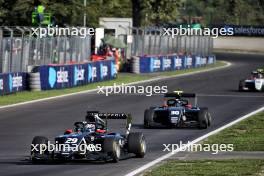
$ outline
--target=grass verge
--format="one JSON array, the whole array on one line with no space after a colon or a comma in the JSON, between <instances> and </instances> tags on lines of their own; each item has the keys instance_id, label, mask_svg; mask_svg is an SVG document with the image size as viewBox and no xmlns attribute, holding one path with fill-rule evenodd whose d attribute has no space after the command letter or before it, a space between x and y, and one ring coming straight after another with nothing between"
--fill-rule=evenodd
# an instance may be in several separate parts
<instances>
[{"instance_id":1,"label":"grass verge","mask_svg":"<svg viewBox=\"0 0 264 176\"><path fill-rule=\"evenodd\" d=\"M175 160L169 161L165 164L153 169L153 170L145 173L144 176L219 176L233 176L252 175L256 175L260 174L262 167L264 164L264 160L256 159L245 160L245 159L232 159L228 160L201 160L187 161L183 161Z\"/></svg>"},{"instance_id":2,"label":"grass verge","mask_svg":"<svg viewBox=\"0 0 264 176\"><path fill-rule=\"evenodd\" d=\"M217 61L215 64L204 67L196 68L192 69L175 71L165 72L147 74L137 75L139 74L121 73L119 74L117 79L113 80L95 83L89 84L87 85L70 88L54 90L35 92L26 91L8 95L4 96L0 96L0 106L18 103L34 100L45 98L62 95L88 90L95 89L99 86L110 86L114 84L114 83L119 84L125 83L124 84L140 81L146 80L157 77L158 76L174 76L186 73L194 72L199 71L206 70L219 67L226 65L226 63L225 62Z\"/></svg>"},{"instance_id":3,"label":"grass verge","mask_svg":"<svg viewBox=\"0 0 264 176\"><path fill-rule=\"evenodd\" d=\"M204 141L204 143L211 144L222 144L220 143L229 144L234 144L234 150L237 151L264 151L264 112L261 112L248 118L235 125L224 130L220 133L209 137L209 138Z\"/></svg>"}]
</instances>

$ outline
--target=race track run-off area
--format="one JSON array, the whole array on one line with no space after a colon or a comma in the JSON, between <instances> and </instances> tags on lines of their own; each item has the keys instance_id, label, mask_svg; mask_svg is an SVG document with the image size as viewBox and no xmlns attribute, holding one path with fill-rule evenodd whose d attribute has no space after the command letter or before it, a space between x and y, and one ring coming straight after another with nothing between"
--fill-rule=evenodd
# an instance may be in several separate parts
<instances>
[{"instance_id":1,"label":"race track run-off area","mask_svg":"<svg viewBox=\"0 0 264 176\"><path fill-rule=\"evenodd\" d=\"M143 120L144 110L151 106L161 105L163 102L163 96L155 96L147 97L143 95L112 95L107 97L103 95L98 95L94 93L90 93L64 97L56 99L18 106L0 109L0 175L5 176L28 175L61 175L65 176L76 175L103 176L112 176L125 175L142 166L166 154L163 144L176 144L180 141L186 142L191 141L232 121L263 106L264 104L264 94L259 92L237 92L239 80L248 76L252 70L264 66L264 55L242 54L217 54L216 59L227 61L233 64L229 67L213 71L178 77L147 83L145 85L161 86L167 85L169 91L182 90L198 94L198 105L208 107L213 119L211 127L206 130L194 129L143 129ZM147 154L144 159L138 158L130 158L122 160L118 163L90 162L76 162L32 165L29 159L31 142L34 136L40 135L47 136L51 141L56 136L63 133L65 129L72 127L75 121L83 121L85 116L86 110L99 110L103 112L120 112L131 113L133 117L133 124L132 131L143 132L147 141ZM109 123L109 130L117 132L121 132L125 130L124 121L114 120Z\"/></svg>"}]
</instances>

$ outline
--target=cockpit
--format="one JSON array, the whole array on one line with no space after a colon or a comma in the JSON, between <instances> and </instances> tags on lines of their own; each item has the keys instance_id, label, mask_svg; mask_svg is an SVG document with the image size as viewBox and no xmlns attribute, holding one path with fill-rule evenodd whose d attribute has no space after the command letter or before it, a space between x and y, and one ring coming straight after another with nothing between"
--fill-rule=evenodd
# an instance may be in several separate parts
<instances>
[{"instance_id":1,"label":"cockpit","mask_svg":"<svg viewBox=\"0 0 264 176\"><path fill-rule=\"evenodd\" d=\"M94 122L75 122L74 127L74 132L78 133L87 132L94 132L96 127Z\"/></svg>"}]
</instances>

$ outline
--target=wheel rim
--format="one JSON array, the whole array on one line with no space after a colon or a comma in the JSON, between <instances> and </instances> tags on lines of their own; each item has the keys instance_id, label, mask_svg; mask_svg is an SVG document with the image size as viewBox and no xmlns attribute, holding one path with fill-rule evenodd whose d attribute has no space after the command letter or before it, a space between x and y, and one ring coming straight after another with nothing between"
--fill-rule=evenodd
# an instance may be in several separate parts
<instances>
[{"instance_id":1,"label":"wheel rim","mask_svg":"<svg viewBox=\"0 0 264 176\"><path fill-rule=\"evenodd\" d=\"M145 153L146 151L146 144L145 140L142 140L141 145L141 149L142 153Z\"/></svg>"},{"instance_id":2,"label":"wheel rim","mask_svg":"<svg viewBox=\"0 0 264 176\"><path fill-rule=\"evenodd\" d=\"M120 158L120 146L119 145L115 143L115 147L116 155L117 158Z\"/></svg>"}]
</instances>

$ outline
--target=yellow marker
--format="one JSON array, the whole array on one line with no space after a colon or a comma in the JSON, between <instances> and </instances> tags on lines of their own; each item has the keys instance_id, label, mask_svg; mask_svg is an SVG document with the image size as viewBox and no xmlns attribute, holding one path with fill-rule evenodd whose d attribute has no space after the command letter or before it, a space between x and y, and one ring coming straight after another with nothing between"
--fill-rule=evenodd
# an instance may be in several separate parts
<instances>
[{"instance_id":1,"label":"yellow marker","mask_svg":"<svg viewBox=\"0 0 264 176\"><path fill-rule=\"evenodd\" d=\"M173 92L179 95L183 93L183 91L175 91Z\"/></svg>"}]
</instances>

